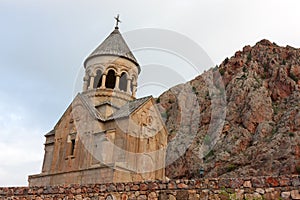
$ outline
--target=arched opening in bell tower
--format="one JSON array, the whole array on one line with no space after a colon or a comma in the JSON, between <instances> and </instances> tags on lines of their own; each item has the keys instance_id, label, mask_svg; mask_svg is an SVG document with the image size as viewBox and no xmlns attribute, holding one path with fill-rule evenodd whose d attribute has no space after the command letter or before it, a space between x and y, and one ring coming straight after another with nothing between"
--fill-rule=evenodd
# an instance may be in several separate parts
<instances>
[{"instance_id":1,"label":"arched opening in bell tower","mask_svg":"<svg viewBox=\"0 0 300 200\"><path fill-rule=\"evenodd\" d=\"M127 89L127 75L124 71L121 75L120 80L119 88L121 91L125 91L126 93Z\"/></svg>"},{"instance_id":2,"label":"arched opening in bell tower","mask_svg":"<svg viewBox=\"0 0 300 200\"><path fill-rule=\"evenodd\" d=\"M101 87L102 81L102 74L101 70L97 70L96 76L94 80L93 88L97 88Z\"/></svg>"},{"instance_id":3,"label":"arched opening in bell tower","mask_svg":"<svg viewBox=\"0 0 300 200\"><path fill-rule=\"evenodd\" d=\"M111 69L110 69L107 74L106 79L105 87L108 88L113 89L115 88L116 78L115 71Z\"/></svg>"}]
</instances>

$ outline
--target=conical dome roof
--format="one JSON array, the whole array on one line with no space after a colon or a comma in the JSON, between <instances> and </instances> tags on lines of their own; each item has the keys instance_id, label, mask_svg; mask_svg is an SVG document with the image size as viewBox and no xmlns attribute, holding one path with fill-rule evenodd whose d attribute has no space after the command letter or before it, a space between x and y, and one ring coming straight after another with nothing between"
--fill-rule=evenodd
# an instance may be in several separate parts
<instances>
[{"instance_id":1,"label":"conical dome roof","mask_svg":"<svg viewBox=\"0 0 300 200\"><path fill-rule=\"evenodd\" d=\"M139 65L136 59L133 54L130 50L124 39L118 29L118 27L116 27L112 33L85 59L84 66L85 66L88 60L92 58L97 56L110 55L122 57L127 59L135 63L138 67L140 71L140 69Z\"/></svg>"}]
</instances>

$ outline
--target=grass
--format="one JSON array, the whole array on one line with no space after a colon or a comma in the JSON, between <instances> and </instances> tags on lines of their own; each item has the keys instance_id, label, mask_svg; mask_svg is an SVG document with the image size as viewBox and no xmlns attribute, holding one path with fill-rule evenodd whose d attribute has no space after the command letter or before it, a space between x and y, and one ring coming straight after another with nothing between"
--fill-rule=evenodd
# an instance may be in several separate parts
<instances>
[{"instance_id":1,"label":"grass","mask_svg":"<svg viewBox=\"0 0 300 200\"><path fill-rule=\"evenodd\" d=\"M237 167L235 164L229 164L226 168L227 172L230 172L238 168Z\"/></svg>"}]
</instances>

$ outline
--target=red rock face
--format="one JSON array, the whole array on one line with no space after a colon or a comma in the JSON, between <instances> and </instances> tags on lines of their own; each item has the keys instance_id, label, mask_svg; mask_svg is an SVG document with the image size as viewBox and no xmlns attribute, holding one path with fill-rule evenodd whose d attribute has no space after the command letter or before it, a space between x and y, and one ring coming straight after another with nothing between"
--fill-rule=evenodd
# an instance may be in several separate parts
<instances>
[{"instance_id":1,"label":"red rock face","mask_svg":"<svg viewBox=\"0 0 300 200\"><path fill-rule=\"evenodd\" d=\"M236 52L234 56L229 59L225 59L219 66L197 77L193 80L183 85L177 86L164 93L159 97L160 101L159 106L167 111L166 123L170 134L169 141L175 138L179 130L182 110L179 106L173 91L179 91L188 86L192 87L198 101L200 118L196 130L196 136L184 155L167 167L166 173L169 178L199 176L199 167L204 167L205 177L220 177L276 175L300 173L300 74L300 50L289 46L281 47L267 40L262 40L252 47L247 45L242 51ZM207 140L206 135L212 121L212 107L212 97L205 81L207 74L212 73L215 79L219 72L225 87L226 101L226 116L220 138L217 143L212 146L209 153L204 158L199 156L199 150ZM192 134L188 128L183 131L186 135ZM220 85L220 80L212 80L216 85ZM276 184L269 180L272 185Z\"/></svg>"}]
</instances>

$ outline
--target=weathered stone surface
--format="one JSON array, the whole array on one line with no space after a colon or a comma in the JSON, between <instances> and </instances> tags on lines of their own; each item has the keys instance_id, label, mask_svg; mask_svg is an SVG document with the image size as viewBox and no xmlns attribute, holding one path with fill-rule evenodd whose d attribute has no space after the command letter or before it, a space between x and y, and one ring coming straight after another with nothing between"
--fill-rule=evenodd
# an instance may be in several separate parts
<instances>
[{"instance_id":1,"label":"weathered stone surface","mask_svg":"<svg viewBox=\"0 0 300 200\"><path fill-rule=\"evenodd\" d=\"M267 199L273 200L274 199L280 199L280 192L278 191L271 191L273 192L268 192L263 195L264 198Z\"/></svg>"},{"instance_id":2,"label":"weathered stone surface","mask_svg":"<svg viewBox=\"0 0 300 200\"><path fill-rule=\"evenodd\" d=\"M281 195L282 198L285 199L289 199L291 192L282 192Z\"/></svg>"},{"instance_id":3,"label":"weathered stone surface","mask_svg":"<svg viewBox=\"0 0 300 200\"><path fill-rule=\"evenodd\" d=\"M262 199L262 196L261 195L257 193L252 193L254 194L245 194L245 199L249 200L253 200Z\"/></svg>"},{"instance_id":4,"label":"weathered stone surface","mask_svg":"<svg viewBox=\"0 0 300 200\"><path fill-rule=\"evenodd\" d=\"M279 185L279 184L278 180L273 178L274 177L270 177L266 178L266 184L267 182L270 186L274 186L275 187Z\"/></svg>"},{"instance_id":5,"label":"weathered stone surface","mask_svg":"<svg viewBox=\"0 0 300 200\"><path fill-rule=\"evenodd\" d=\"M245 181L243 185L243 186L247 188L251 188L252 186L251 181Z\"/></svg>"},{"instance_id":6,"label":"weathered stone surface","mask_svg":"<svg viewBox=\"0 0 300 200\"><path fill-rule=\"evenodd\" d=\"M162 113L167 113L166 124L170 134L168 138L170 142L179 132L186 136L190 135L191 131L181 127L187 124L196 130L195 138L186 152L171 165L166 168L166 175L171 178L199 177L199 168L204 167L205 177L230 177L274 176L286 174L299 174L300 158L300 79L299 75L300 57L300 49L279 46L263 39L254 46L248 46L231 57L225 60L218 66L200 75L190 82L173 87L161 95L157 104ZM212 110L216 109L218 113L222 113L220 107L213 105L215 97L212 92L213 88L208 86L208 80L213 80L214 86L218 88L219 94L225 94L226 117L219 133L220 138L216 144L211 144L208 132L212 126L216 127L215 120ZM188 106L180 103L181 96L189 96L188 88L192 88L192 94L197 97L200 116L196 124L188 120L193 117L183 117L185 108L190 114L197 106ZM270 178L266 180L270 186L279 184L286 185L290 183ZM203 155L203 147L206 143L211 145L209 151ZM173 150L166 156L171 158L176 149ZM218 100L218 105L222 105L222 95ZM224 88L221 87L224 82Z\"/></svg>"},{"instance_id":7,"label":"weathered stone surface","mask_svg":"<svg viewBox=\"0 0 300 200\"><path fill-rule=\"evenodd\" d=\"M185 180L180 179L176 180L162 181L133 182L121 183L115 184L111 183L95 185L71 185L47 187L20 187L0 188L0 199L6 200L17 199L27 200L36 199L76 199L95 200L101 199L105 200L111 198L123 200L135 200L139 199L156 200L182 199L186 200L209 199L262 199L270 200L279 199L296 199L300 198L299 190L297 186L270 186L269 181L261 181L266 180L271 177L256 177L251 179L247 178L243 179L243 178L220 179L216 178L207 179ZM285 181L290 183L298 177L294 175L285 175L277 177L273 176L271 180L279 180L284 179ZM253 182L257 182L258 179L260 187L254 187ZM235 186L239 186L236 188L231 188L232 182L237 182L240 184L233 184ZM120 189L121 191L115 191L115 189L111 189L112 186ZM167 187L170 183L173 185L171 189ZM199 183L203 183L196 187L195 186ZM160 185L166 185L163 187ZM147 188L153 188L150 190Z\"/></svg>"},{"instance_id":8,"label":"weathered stone surface","mask_svg":"<svg viewBox=\"0 0 300 200\"><path fill-rule=\"evenodd\" d=\"M291 194L292 199L300 199L300 197L299 190L293 190L292 189Z\"/></svg>"},{"instance_id":9,"label":"weathered stone surface","mask_svg":"<svg viewBox=\"0 0 300 200\"><path fill-rule=\"evenodd\" d=\"M189 195L188 191L183 191L179 190L178 192L177 190L176 199L177 200L187 200Z\"/></svg>"},{"instance_id":10,"label":"weathered stone surface","mask_svg":"<svg viewBox=\"0 0 300 200\"><path fill-rule=\"evenodd\" d=\"M261 188L257 188L255 191L260 194L264 194L265 192L265 190Z\"/></svg>"},{"instance_id":11,"label":"weathered stone surface","mask_svg":"<svg viewBox=\"0 0 300 200\"><path fill-rule=\"evenodd\" d=\"M29 176L29 186L43 186L69 184L90 184L116 182L146 181L151 180L165 179L165 152L168 134L163 121L155 105L155 101L152 96L136 99L137 80L141 69L118 29L115 29L104 41L84 62L85 72L83 79L83 91L77 95L52 130L46 136L44 161L41 173ZM116 191L115 186L109 186L111 191ZM126 153L131 151L134 155ZM151 138L146 141L145 138Z\"/></svg>"},{"instance_id":12,"label":"weathered stone surface","mask_svg":"<svg viewBox=\"0 0 300 200\"><path fill-rule=\"evenodd\" d=\"M186 188L188 188L188 185L184 184L185 183L181 183L177 185L177 188L181 189Z\"/></svg>"}]
</instances>

